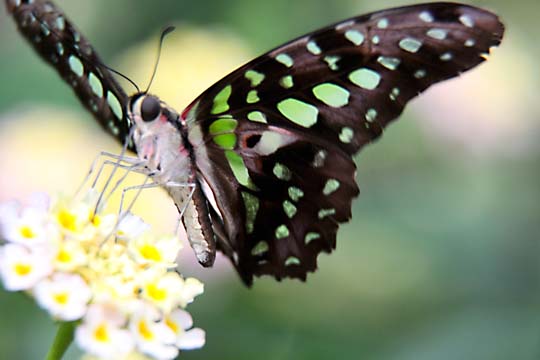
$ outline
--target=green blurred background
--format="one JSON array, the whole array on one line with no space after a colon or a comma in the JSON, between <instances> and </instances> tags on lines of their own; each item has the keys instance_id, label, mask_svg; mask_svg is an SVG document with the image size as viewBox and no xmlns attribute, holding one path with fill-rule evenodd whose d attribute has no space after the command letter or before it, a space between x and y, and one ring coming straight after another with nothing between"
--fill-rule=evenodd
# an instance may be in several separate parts
<instances>
[{"instance_id":1,"label":"green blurred background","mask_svg":"<svg viewBox=\"0 0 540 360\"><path fill-rule=\"evenodd\" d=\"M189 307L197 325L207 330L207 346L201 350L181 354L186 359L374 359L378 360L467 359L540 359L540 148L537 141L540 130L539 1L482 0L469 3L491 9L500 15L508 28L502 45L488 62L458 79L436 86L408 106L400 121L392 125L379 142L357 155L358 177L362 193L353 206L353 221L341 227L335 254L320 257L319 271L310 276L307 283L259 279L252 290L245 289L227 262L221 258L214 270L204 270L195 265L190 249L185 249L180 263L183 274L197 276L206 283L206 292ZM356 14L414 2L391 0L378 1L352 0L237 0L219 1L66 0L57 2L99 50L106 62L145 86L153 66L159 32L164 25L176 24L179 28L167 41L153 91L179 109L216 80L252 57L303 33ZM0 17L0 199L23 198L34 191L73 192L99 150L119 151L114 141L105 136L54 71L42 63L20 36L3 8ZM41 359L54 335L54 324L24 296L2 291L0 295L0 359ZM138 209L160 229L170 230L177 212L161 191L149 191L141 200ZM78 358L76 351L70 351L69 359Z\"/></svg>"}]
</instances>

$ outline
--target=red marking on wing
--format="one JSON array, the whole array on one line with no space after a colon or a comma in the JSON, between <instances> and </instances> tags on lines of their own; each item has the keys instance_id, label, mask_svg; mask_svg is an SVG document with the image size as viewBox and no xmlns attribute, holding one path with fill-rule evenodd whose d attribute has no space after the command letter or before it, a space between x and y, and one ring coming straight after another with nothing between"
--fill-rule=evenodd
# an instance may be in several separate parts
<instances>
[{"instance_id":1,"label":"red marking on wing","mask_svg":"<svg viewBox=\"0 0 540 360\"><path fill-rule=\"evenodd\" d=\"M193 107L194 105L193 101L192 103L185 108L181 114L182 121L187 119L187 115Z\"/></svg>"}]
</instances>

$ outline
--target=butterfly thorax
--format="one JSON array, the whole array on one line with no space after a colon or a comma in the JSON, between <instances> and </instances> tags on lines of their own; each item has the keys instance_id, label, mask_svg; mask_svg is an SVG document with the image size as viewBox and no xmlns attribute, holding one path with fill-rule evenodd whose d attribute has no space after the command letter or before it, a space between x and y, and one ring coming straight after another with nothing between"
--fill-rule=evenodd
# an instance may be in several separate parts
<instances>
[{"instance_id":1,"label":"butterfly thorax","mask_svg":"<svg viewBox=\"0 0 540 360\"><path fill-rule=\"evenodd\" d=\"M133 139L139 159L145 166L154 181L159 184L165 186L176 183L188 183L192 174L192 168L189 154L181 134L181 125L178 121L179 117L176 112L153 96L139 96L135 95L131 103L130 114L134 126ZM157 108L148 108L157 104ZM149 106L147 98L151 101Z\"/></svg>"},{"instance_id":2,"label":"butterfly thorax","mask_svg":"<svg viewBox=\"0 0 540 360\"><path fill-rule=\"evenodd\" d=\"M200 263L206 266L212 266L215 256L214 235L208 213L207 205L196 177L191 149L187 136L187 131L176 112L155 96L143 94L136 94L130 98L129 115L134 127L133 138L138 157L145 170L154 182L164 187L170 195L181 213L189 241Z\"/></svg>"}]
</instances>

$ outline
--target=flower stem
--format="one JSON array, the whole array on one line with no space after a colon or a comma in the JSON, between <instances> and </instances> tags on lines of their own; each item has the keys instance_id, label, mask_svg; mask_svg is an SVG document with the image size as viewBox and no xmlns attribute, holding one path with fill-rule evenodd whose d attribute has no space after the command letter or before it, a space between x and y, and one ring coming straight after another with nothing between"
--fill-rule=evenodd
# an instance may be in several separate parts
<instances>
[{"instance_id":1,"label":"flower stem","mask_svg":"<svg viewBox=\"0 0 540 360\"><path fill-rule=\"evenodd\" d=\"M74 336L75 322L60 322L54 341L45 359L48 360L61 360L72 341Z\"/></svg>"}]
</instances>

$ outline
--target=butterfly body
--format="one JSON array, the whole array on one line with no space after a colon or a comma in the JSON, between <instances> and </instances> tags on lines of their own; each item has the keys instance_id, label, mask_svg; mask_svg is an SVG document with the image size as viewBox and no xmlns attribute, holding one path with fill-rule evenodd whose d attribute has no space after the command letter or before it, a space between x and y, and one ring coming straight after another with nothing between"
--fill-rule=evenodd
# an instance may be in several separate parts
<instances>
[{"instance_id":1,"label":"butterfly body","mask_svg":"<svg viewBox=\"0 0 540 360\"><path fill-rule=\"evenodd\" d=\"M105 130L123 142L133 130L130 146L155 182L166 189L180 211L185 210L182 220L200 264L211 266L217 249L224 253L231 261L245 283L250 286L253 276L270 275L279 280L283 278L305 279L308 272L316 271L318 254L335 250L338 225L351 219L351 202L359 193L353 156L366 145L376 140L390 122L399 116L409 101L435 83L457 76L483 62L492 47L496 47L502 39L504 26L492 12L463 4L438 2L393 8L351 18L304 35L260 56L237 69L209 88L181 113L173 110L154 96L143 93L129 98L85 38L52 2L44 0L5 0L21 32L47 63L54 67Z\"/></svg>"},{"instance_id":2,"label":"butterfly body","mask_svg":"<svg viewBox=\"0 0 540 360\"><path fill-rule=\"evenodd\" d=\"M179 210L183 215L182 219L190 244L202 266L211 266L215 258L215 242L206 202L202 200L200 184L197 178L196 169L193 156L193 145L188 142L186 122L170 107L153 95L141 94L130 96L128 103L128 115L132 121L133 140L136 152L140 161L139 167L150 176L153 182L162 186L169 194Z\"/></svg>"}]
</instances>

